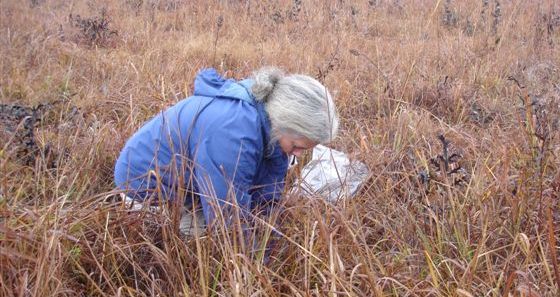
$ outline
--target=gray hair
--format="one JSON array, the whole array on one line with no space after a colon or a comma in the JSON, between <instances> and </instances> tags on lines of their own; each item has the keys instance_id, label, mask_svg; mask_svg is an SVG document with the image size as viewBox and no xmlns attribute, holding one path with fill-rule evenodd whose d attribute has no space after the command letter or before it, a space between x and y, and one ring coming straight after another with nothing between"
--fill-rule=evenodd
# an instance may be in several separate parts
<instances>
[{"instance_id":1,"label":"gray hair","mask_svg":"<svg viewBox=\"0 0 560 297\"><path fill-rule=\"evenodd\" d=\"M252 93L258 101L263 102L270 119L272 130L271 142L277 140L282 133L288 133L296 137L305 137L315 142L324 144L333 140L337 134L339 122L336 107L330 94L324 85L309 76L297 74L285 75L280 69L273 67L264 67L253 74L254 82L252 89Z\"/></svg>"}]
</instances>

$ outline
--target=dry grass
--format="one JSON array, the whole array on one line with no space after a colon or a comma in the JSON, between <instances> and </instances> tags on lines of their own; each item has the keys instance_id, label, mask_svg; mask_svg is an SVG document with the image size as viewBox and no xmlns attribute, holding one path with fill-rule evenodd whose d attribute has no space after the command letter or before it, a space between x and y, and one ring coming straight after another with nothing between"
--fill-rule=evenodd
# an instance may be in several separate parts
<instances>
[{"instance_id":1,"label":"dry grass","mask_svg":"<svg viewBox=\"0 0 560 297\"><path fill-rule=\"evenodd\" d=\"M0 1L0 102L28 106L52 104L35 129L34 163L22 164L7 145L0 146L0 296L50 296L69 295L106 296L278 296L558 296L560 292L559 252L560 232L560 140L559 136L560 72L560 7L556 1L499 1L499 10L495 1L233 1L137 0L76 1L52 0ZM364 161L374 173L358 197L335 206L299 197L287 197L286 212L256 226L256 246L272 245L270 260L264 262L262 253L247 247L243 232L220 230L205 238L183 240L176 231L177 221L164 214L129 214L119 208L98 204L112 188L112 165L125 141L150 115L190 94L194 75L202 67L213 66L235 78L245 77L262 65L278 65L292 72L307 73L323 79L336 96L342 119L342 135L334 145ZM271 240L269 224L280 226L281 236ZM449 144L445 153L440 133ZM18 134L2 126L7 136Z\"/></svg>"}]
</instances>

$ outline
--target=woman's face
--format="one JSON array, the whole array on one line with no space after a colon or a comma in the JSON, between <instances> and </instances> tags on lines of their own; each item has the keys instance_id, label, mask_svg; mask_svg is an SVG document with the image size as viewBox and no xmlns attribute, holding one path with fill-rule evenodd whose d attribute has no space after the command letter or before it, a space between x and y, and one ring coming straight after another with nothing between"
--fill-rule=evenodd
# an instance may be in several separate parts
<instances>
[{"instance_id":1,"label":"woman's face","mask_svg":"<svg viewBox=\"0 0 560 297\"><path fill-rule=\"evenodd\" d=\"M299 157L307 150L314 148L317 144L317 143L305 137L296 137L292 135L288 134L282 134L279 139L279 144L282 149L286 154L293 155Z\"/></svg>"}]
</instances>

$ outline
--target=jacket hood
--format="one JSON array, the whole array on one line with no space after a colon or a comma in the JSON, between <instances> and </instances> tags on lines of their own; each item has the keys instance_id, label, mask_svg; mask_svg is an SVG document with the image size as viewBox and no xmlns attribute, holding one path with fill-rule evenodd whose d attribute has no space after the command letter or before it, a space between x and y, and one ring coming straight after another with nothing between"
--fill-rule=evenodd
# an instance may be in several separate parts
<instances>
[{"instance_id":1,"label":"jacket hood","mask_svg":"<svg viewBox=\"0 0 560 297\"><path fill-rule=\"evenodd\" d=\"M254 105L256 102L250 90L254 82L252 79L247 79L237 82L232 79L224 79L214 68L208 68L200 71L195 78L194 87L194 95L201 96L242 100Z\"/></svg>"},{"instance_id":2,"label":"jacket hood","mask_svg":"<svg viewBox=\"0 0 560 297\"><path fill-rule=\"evenodd\" d=\"M197 75L194 82L194 95L197 96L215 97L221 93L223 89L227 88L234 80L230 79L226 80L213 68L208 68L200 71Z\"/></svg>"},{"instance_id":3,"label":"jacket hood","mask_svg":"<svg viewBox=\"0 0 560 297\"><path fill-rule=\"evenodd\" d=\"M269 143L271 126L269 118L262 103L256 101L251 91L251 88L255 81L251 79L247 79L237 82L232 79L224 79L214 68L208 68L200 71L195 78L194 87L194 95L199 96L234 99L244 101L255 107L260 116L261 123L263 128L265 143Z\"/></svg>"}]
</instances>

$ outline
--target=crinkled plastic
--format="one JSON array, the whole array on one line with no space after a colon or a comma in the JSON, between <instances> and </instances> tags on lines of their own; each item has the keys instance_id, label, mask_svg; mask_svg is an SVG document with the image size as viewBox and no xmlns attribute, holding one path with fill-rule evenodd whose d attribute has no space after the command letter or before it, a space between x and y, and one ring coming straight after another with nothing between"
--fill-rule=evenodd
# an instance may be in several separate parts
<instances>
[{"instance_id":1,"label":"crinkled plastic","mask_svg":"<svg viewBox=\"0 0 560 297\"><path fill-rule=\"evenodd\" d=\"M312 159L309 163L305 165L301 173L301 179L294 184L293 190L298 191L305 196L314 197L320 196L332 203L351 198L354 196L369 176L369 171L365 164L356 160L350 160L343 152L337 151L322 145L318 145L313 149Z\"/></svg>"}]
</instances>

